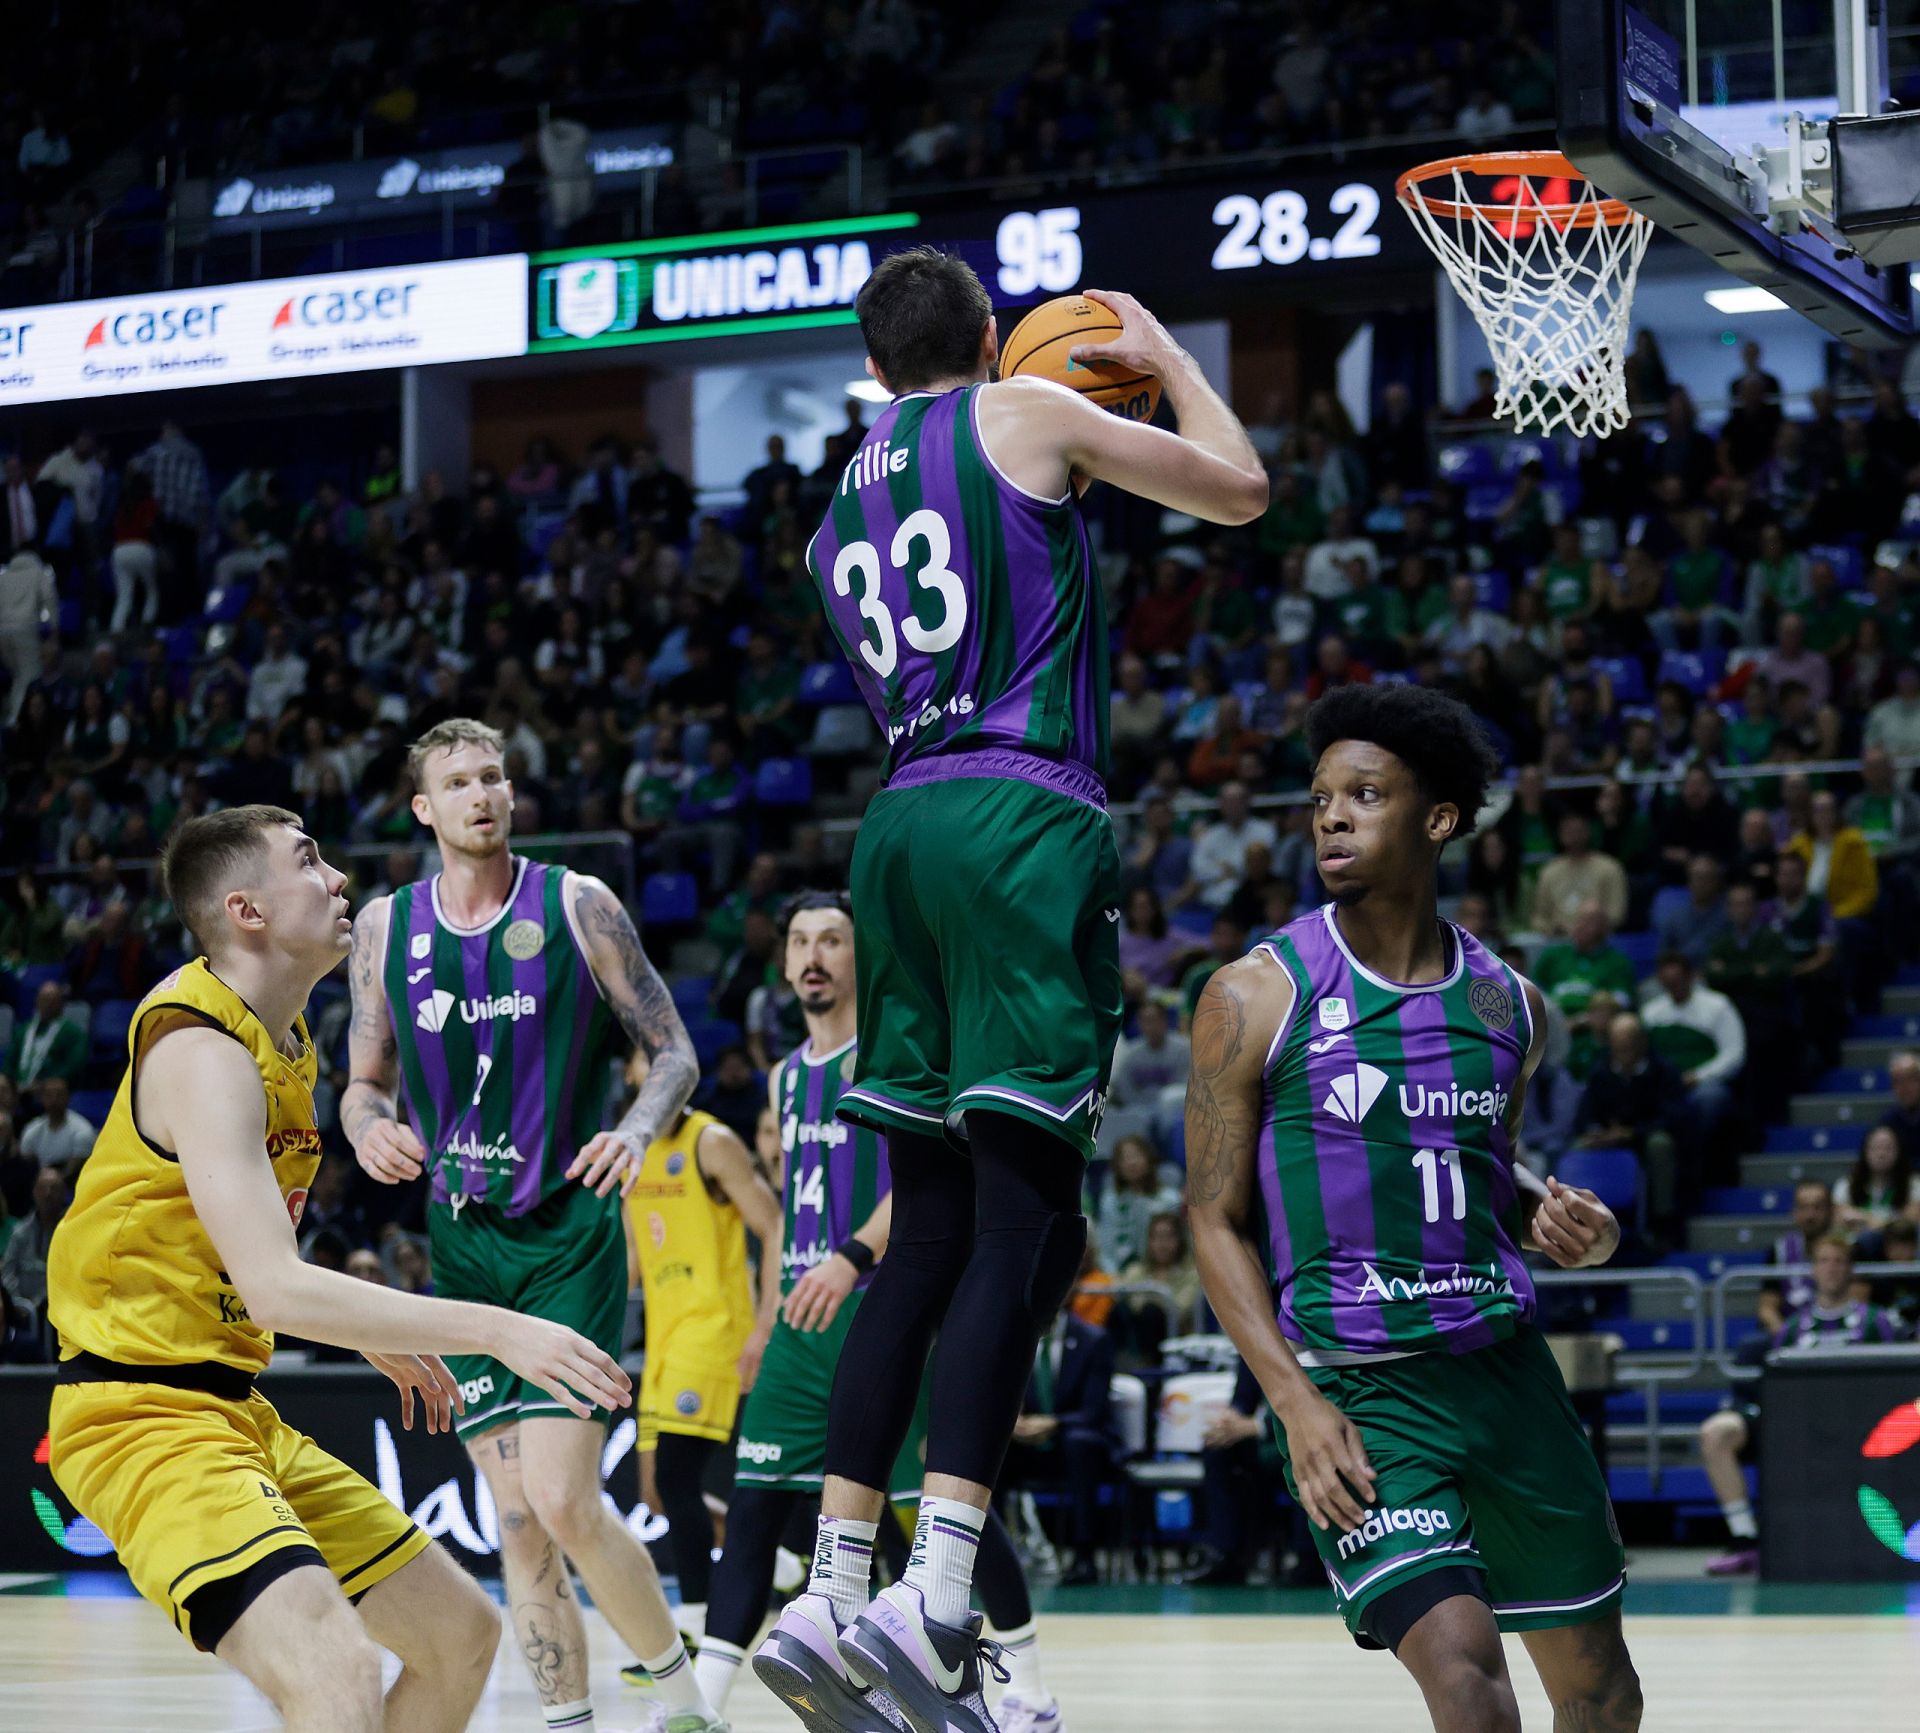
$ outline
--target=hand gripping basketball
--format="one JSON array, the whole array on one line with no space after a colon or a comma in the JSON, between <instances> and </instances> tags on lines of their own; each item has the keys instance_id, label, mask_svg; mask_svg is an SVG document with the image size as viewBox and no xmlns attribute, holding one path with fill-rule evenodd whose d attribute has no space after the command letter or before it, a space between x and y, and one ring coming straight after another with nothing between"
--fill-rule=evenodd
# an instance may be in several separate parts
<instances>
[{"instance_id":1,"label":"hand gripping basketball","mask_svg":"<svg viewBox=\"0 0 1920 1733\"><path fill-rule=\"evenodd\" d=\"M1178 347L1158 318L1132 296L1121 291L1082 290L1083 297L1106 308L1122 321L1121 335L1110 340L1076 345L1069 352L1075 362L1108 361L1157 378L1163 378Z\"/></svg>"}]
</instances>

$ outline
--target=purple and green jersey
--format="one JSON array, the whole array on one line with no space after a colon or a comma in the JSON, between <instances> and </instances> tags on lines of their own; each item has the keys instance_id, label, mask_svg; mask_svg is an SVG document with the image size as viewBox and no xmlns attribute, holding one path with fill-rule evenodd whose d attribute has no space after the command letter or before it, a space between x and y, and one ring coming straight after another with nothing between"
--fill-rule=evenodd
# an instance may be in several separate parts
<instances>
[{"instance_id":1,"label":"purple and green jersey","mask_svg":"<svg viewBox=\"0 0 1920 1733\"><path fill-rule=\"evenodd\" d=\"M1504 1339L1535 1311L1534 1285L1520 1251L1522 1220L1507 1119L1531 1038L1531 1015L1518 977L1468 933L1446 925L1449 967L1439 982L1409 986L1384 980L1351 955L1330 903L1269 936L1259 947L1290 973L1296 1001L1268 1056L1257 1166L1257 1195L1280 1328L1308 1364L1336 1365L1382 1356L1431 1351L1468 1352Z\"/></svg>"},{"instance_id":2,"label":"purple and green jersey","mask_svg":"<svg viewBox=\"0 0 1920 1733\"><path fill-rule=\"evenodd\" d=\"M601 1130L617 1027L580 950L562 900L566 871L517 857L512 892L498 917L474 932L449 926L438 909L438 877L403 886L392 898L383 974L410 1117L426 1149L435 1202L485 1202L512 1216L524 1215L568 1182L565 1171L582 1146Z\"/></svg>"},{"instance_id":3,"label":"purple and green jersey","mask_svg":"<svg viewBox=\"0 0 1920 1733\"><path fill-rule=\"evenodd\" d=\"M1791 1314L1771 1343L1773 1349L1785 1351L1885 1343L1898 1341L1900 1333L1892 1318L1880 1308L1864 1302L1852 1302L1829 1308L1810 1300Z\"/></svg>"},{"instance_id":4,"label":"purple and green jersey","mask_svg":"<svg viewBox=\"0 0 1920 1733\"><path fill-rule=\"evenodd\" d=\"M1044 500L1021 490L995 468L978 435L979 385L940 393L906 393L880 414L837 486L829 512L809 547L808 562L841 649L888 744L888 787L900 788L958 775L1020 778L1104 807L1108 757L1109 678L1104 598L1075 497Z\"/></svg>"},{"instance_id":5,"label":"purple and green jersey","mask_svg":"<svg viewBox=\"0 0 1920 1733\"><path fill-rule=\"evenodd\" d=\"M784 1153L782 1291L789 1291L800 1276L825 1261L866 1222L892 1187L884 1136L835 1117L835 1108L854 1075L855 1042L816 1057L810 1039L788 1056L780 1068L776 1090L781 1141ZM872 1273L866 1273L857 1285L864 1290Z\"/></svg>"}]
</instances>

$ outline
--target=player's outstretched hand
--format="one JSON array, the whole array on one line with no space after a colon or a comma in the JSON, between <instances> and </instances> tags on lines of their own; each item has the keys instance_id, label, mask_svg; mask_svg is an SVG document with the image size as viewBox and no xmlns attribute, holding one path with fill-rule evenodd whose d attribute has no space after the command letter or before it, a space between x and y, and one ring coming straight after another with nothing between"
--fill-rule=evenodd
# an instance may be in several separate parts
<instances>
[{"instance_id":1,"label":"player's outstretched hand","mask_svg":"<svg viewBox=\"0 0 1920 1733\"><path fill-rule=\"evenodd\" d=\"M1146 373L1162 379L1178 346L1157 317L1132 296L1121 292L1083 290L1084 297L1116 314L1124 326L1119 336L1109 341L1073 345L1069 357L1076 362L1109 361L1124 366L1136 373Z\"/></svg>"},{"instance_id":2,"label":"player's outstretched hand","mask_svg":"<svg viewBox=\"0 0 1920 1733\"><path fill-rule=\"evenodd\" d=\"M400 1183L414 1179L422 1172L426 1157L424 1146L412 1128L394 1119L378 1119L368 1128L354 1151L359 1164L370 1176L385 1183Z\"/></svg>"},{"instance_id":3,"label":"player's outstretched hand","mask_svg":"<svg viewBox=\"0 0 1920 1733\"><path fill-rule=\"evenodd\" d=\"M857 1285L860 1274L850 1260L837 1252L799 1277L783 1304L783 1315L790 1326L802 1332L824 1331L830 1326L841 1306Z\"/></svg>"},{"instance_id":4,"label":"player's outstretched hand","mask_svg":"<svg viewBox=\"0 0 1920 1733\"><path fill-rule=\"evenodd\" d=\"M464 1414L465 1402L458 1384L442 1359L435 1355L383 1354L364 1352L364 1358L399 1387L403 1430L413 1428L416 1392L422 1400L428 1433L451 1430L455 1414Z\"/></svg>"},{"instance_id":5,"label":"player's outstretched hand","mask_svg":"<svg viewBox=\"0 0 1920 1733\"><path fill-rule=\"evenodd\" d=\"M1562 1268L1592 1267L1606 1263L1618 1248L1622 1232L1614 1214L1591 1190L1566 1186L1551 1176L1547 1177L1548 1197L1535 1208L1531 1235L1537 1247Z\"/></svg>"},{"instance_id":6,"label":"player's outstretched hand","mask_svg":"<svg viewBox=\"0 0 1920 1733\"><path fill-rule=\"evenodd\" d=\"M578 1178L598 1196L605 1197L618 1185L622 1199L628 1195L637 1181L644 1162L645 1150L634 1137L616 1130L601 1132L582 1148L567 1170L567 1178Z\"/></svg>"},{"instance_id":7,"label":"player's outstretched hand","mask_svg":"<svg viewBox=\"0 0 1920 1733\"><path fill-rule=\"evenodd\" d=\"M1336 1526L1346 1532L1359 1527L1366 1521L1365 1505L1373 1503L1376 1473L1369 1461L1359 1431L1347 1417L1317 1392L1302 1397L1281 1417L1301 1505L1311 1520L1323 1530Z\"/></svg>"},{"instance_id":8,"label":"player's outstretched hand","mask_svg":"<svg viewBox=\"0 0 1920 1733\"><path fill-rule=\"evenodd\" d=\"M612 1410L631 1404L632 1381L618 1363L574 1330L549 1320L509 1313L505 1318L495 1356L518 1375L541 1388L580 1419L592 1419L595 1405Z\"/></svg>"}]
</instances>

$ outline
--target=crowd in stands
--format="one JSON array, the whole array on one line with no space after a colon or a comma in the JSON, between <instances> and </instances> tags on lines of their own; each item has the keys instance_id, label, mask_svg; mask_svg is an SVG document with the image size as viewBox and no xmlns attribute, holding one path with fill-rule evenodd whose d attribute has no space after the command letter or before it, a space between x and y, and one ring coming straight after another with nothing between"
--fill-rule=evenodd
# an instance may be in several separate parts
<instances>
[{"instance_id":1,"label":"crowd in stands","mask_svg":"<svg viewBox=\"0 0 1920 1733\"><path fill-rule=\"evenodd\" d=\"M894 150L903 173L911 179L976 181L1003 177L1058 185L1175 168L1231 155L1340 142L1351 147L1409 134L1450 134L1476 149L1549 124L1555 88L1546 14L1511 0L1481 0L1440 12L1385 5L1267 4L1221 7L1112 0L1088 6L1051 34L1022 78L958 116L929 103Z\"/></svg>"}]
</instances>

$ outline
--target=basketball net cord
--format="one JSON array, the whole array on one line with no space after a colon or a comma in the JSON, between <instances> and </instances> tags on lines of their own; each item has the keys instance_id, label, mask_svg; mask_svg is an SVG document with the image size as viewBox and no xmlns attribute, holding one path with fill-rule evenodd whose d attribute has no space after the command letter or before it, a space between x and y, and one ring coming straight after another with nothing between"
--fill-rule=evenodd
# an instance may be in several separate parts
<instances>
[{"instance_id":1,"label":"basketball net cord","mask_svg":"<svg viewBox=\"0 0 1920 1733\"><path fill-rule=\"evenodd\" d=\"M1409 186L1404 205L1479 325L1490 350L1496 378L1496 418L1512 418L1518 430L1546 434L1562 426L1575 436L1604 435L1626 427L1630 418L1624 370L1632 293L1653 225L1636 213L1612 222L1601 212L1606 198L1586 180L1562 202L1543 203L1532 176L1520 174L1510 202L1477 203L1459 168L1453 168L1450 200L1438 201L1446 215L1432 208L1423 185Z\"/></svg>"}]
</instances>

